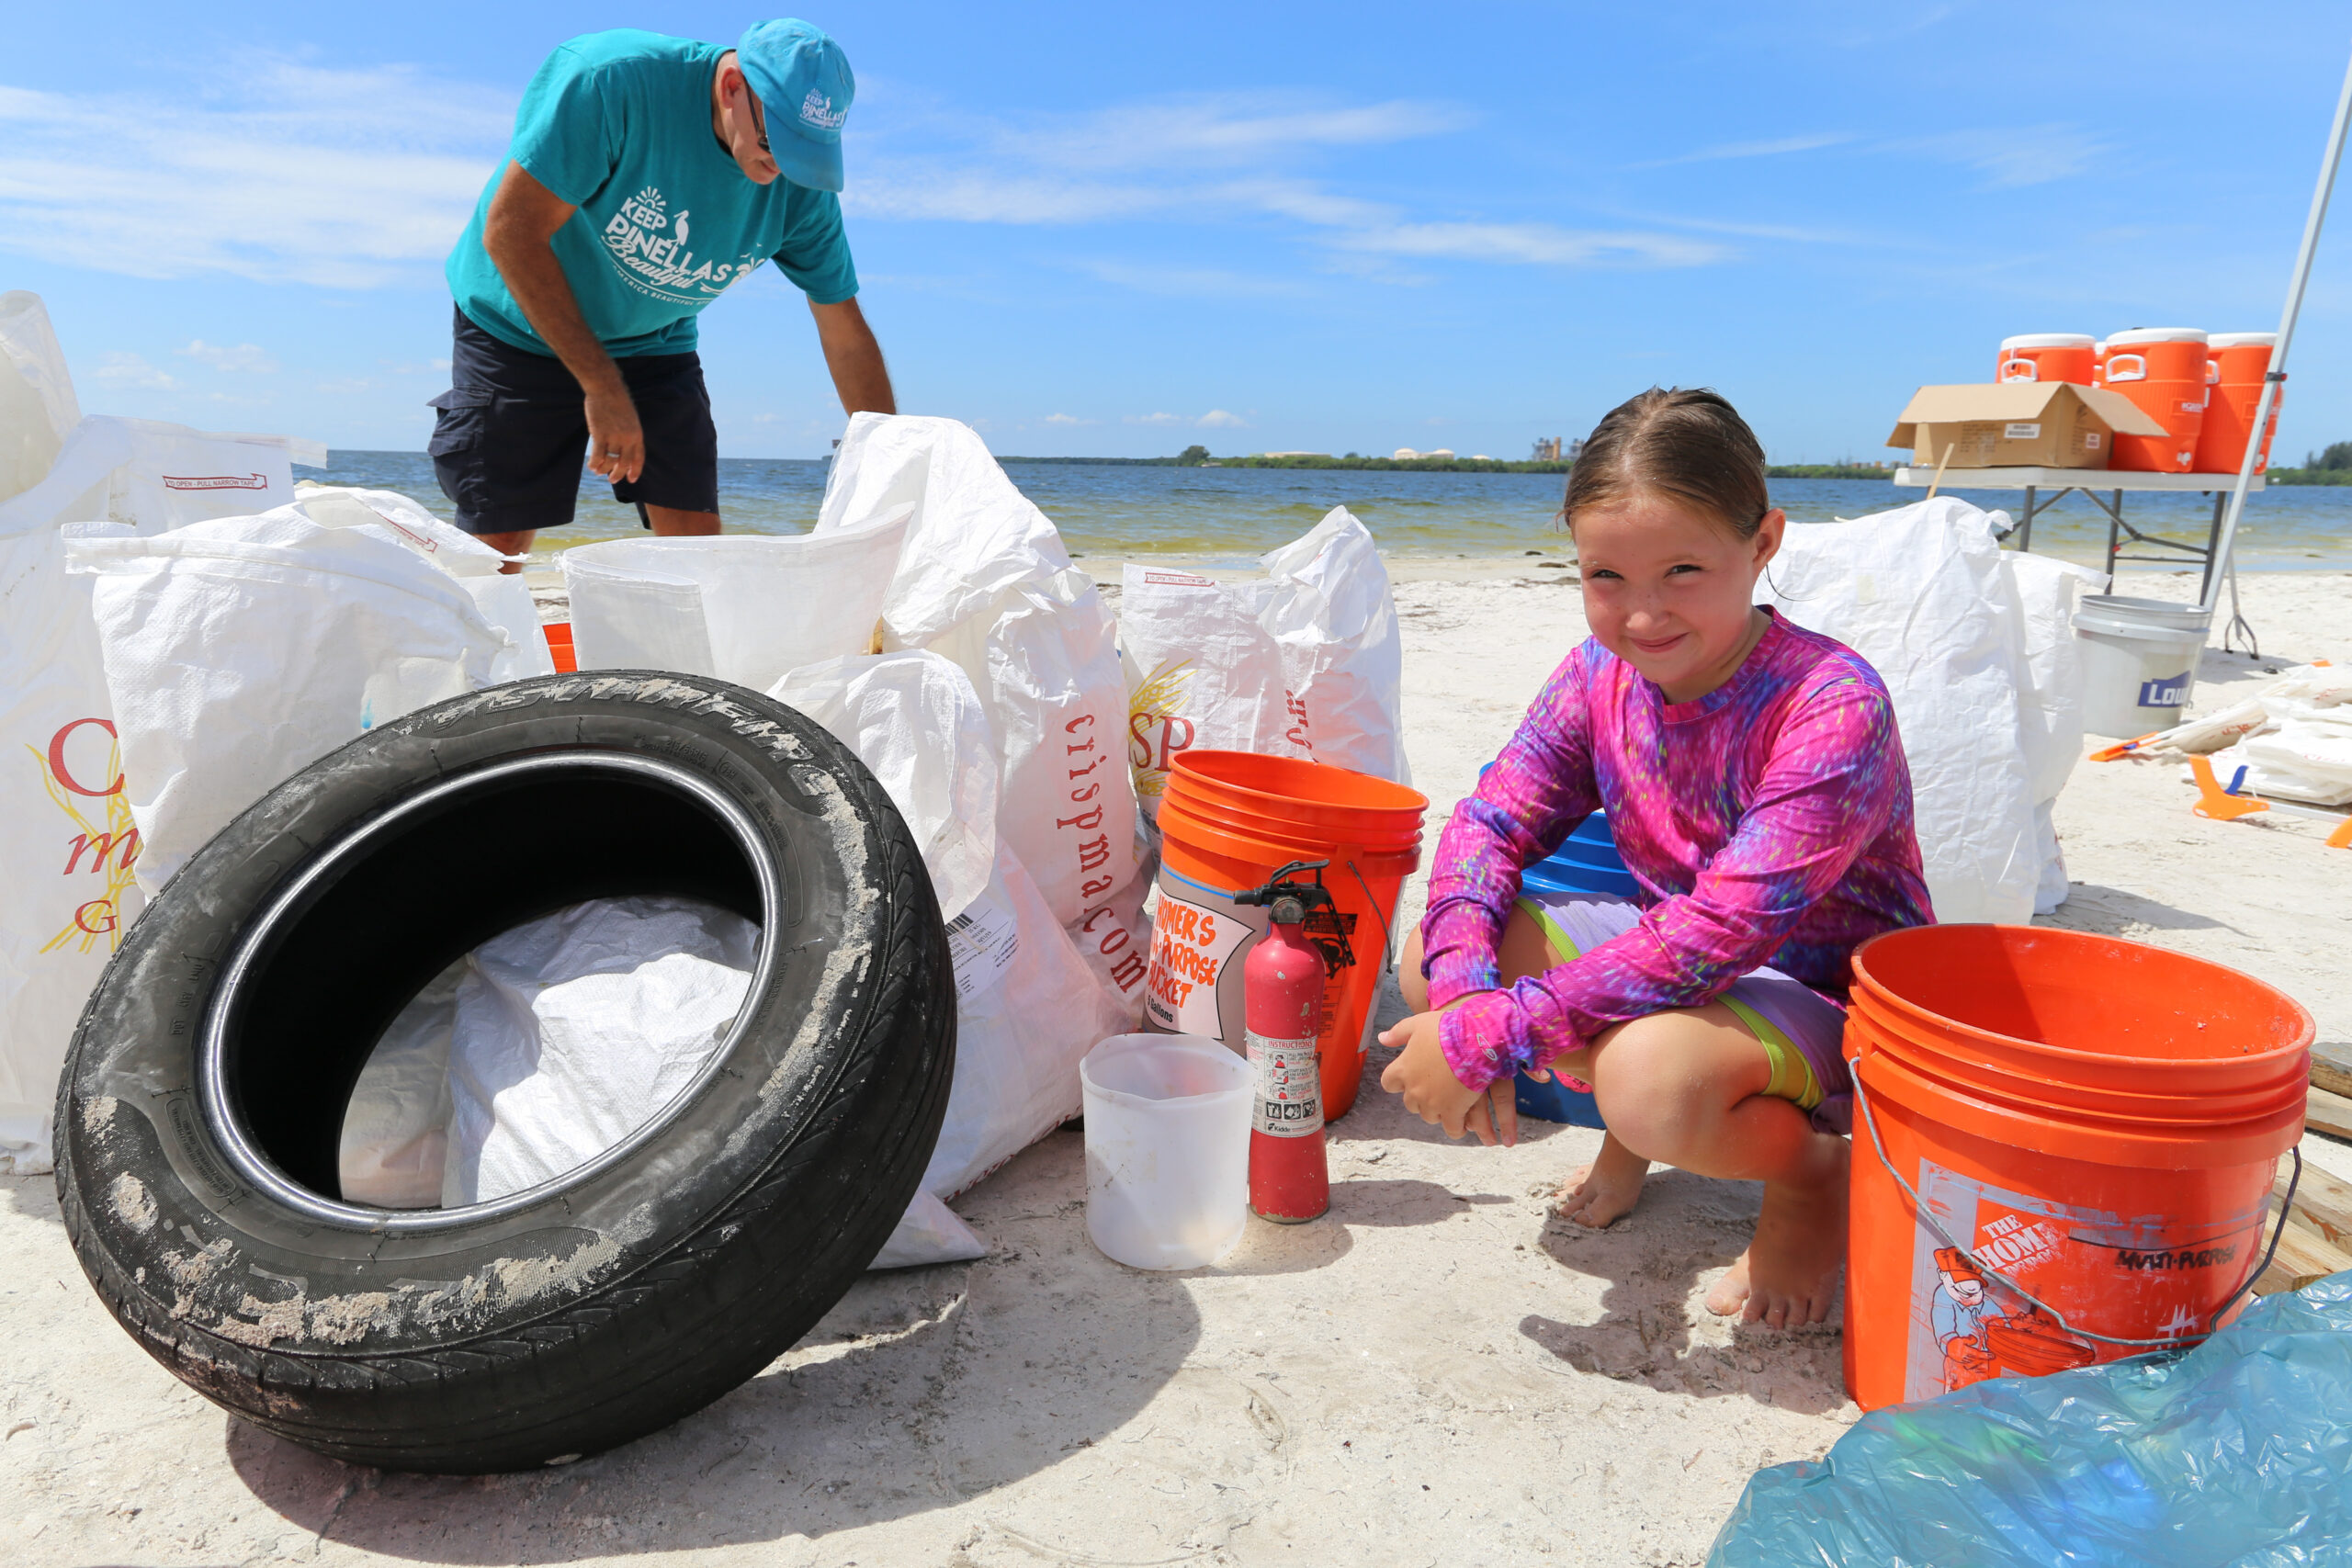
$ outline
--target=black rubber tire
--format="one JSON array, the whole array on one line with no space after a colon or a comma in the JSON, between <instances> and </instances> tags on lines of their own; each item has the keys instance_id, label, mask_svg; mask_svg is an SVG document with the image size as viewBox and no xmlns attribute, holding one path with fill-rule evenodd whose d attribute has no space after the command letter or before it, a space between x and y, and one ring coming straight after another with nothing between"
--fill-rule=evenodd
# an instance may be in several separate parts
<instances>
[{"instance_id":1,"label":"black rubber tire","mask_svg":"<svg viewBox=\"0 0 2352 1568\"><path fill-rule=\"evenodd\" d=\"M288 1440L354 1463L437 1472L511 1472L600 1450L665 1427L752 1375L808 1331L870 1263L916 1190L938 1134L953 1072L955 1010L950 956L929 878L907 828L873 776L821 727L777 703L723 682L639 671L537 678L446 702L369 733L271 792L191 859L138 920L87 1004L60 1089L56 1171L65 1224L85 1270L116 1318L164 1365L218 1404ZM754 840L783 897L763 931L763 971L717 1067L638 1146L497 1213L433 1213L422 1233L382 1223L327 1223L269 1190L270 1175L333 1203L341 1110L384 1024L432 974L496 932L581 899L643 892L691 893L763 919ZM314 867L342 865L328 886L300 895L275 926L260 915ZM616 769L689 774L739 816ZM232 1107L216 1126L198 1074L208 1028L219 1030L216 1105ZM232 984L246 932L284 932Z\"/></svg>"}]
</instances>

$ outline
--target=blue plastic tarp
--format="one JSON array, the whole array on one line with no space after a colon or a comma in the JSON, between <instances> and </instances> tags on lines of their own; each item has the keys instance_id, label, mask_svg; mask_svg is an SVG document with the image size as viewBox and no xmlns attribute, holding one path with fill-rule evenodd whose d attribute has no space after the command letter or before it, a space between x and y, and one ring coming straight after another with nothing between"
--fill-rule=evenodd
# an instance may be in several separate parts
<instances>
[{"instance_id":1,"label":"blue plastic tarp","mask_svg":"<svg viewBox=\"0 0 2352 1568\"><path fill-rule=\"evenodd\" d=\"M2352 1562L2352 1270L2257 1302L2233 1325L2186 1353L2133 1359L2035 1378L2001 1378L1864 1416L1823 1458L1765 1469L1753 1477L1713 1547L1708 1568L2247 1568Z\"/></svg>"}]
</instances>

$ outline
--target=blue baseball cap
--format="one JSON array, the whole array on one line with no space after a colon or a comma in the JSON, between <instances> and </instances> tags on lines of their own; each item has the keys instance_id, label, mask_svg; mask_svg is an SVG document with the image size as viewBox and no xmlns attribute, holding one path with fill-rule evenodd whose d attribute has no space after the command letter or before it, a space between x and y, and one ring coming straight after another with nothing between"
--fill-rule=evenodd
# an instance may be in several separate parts
<instances>
[{"instance_id":1,"label":"blue baseball cap","mask_svg":"<svg viewBox=\"0 0 2352 1568\"><path fill-rule=\"evenodd\" d=\"M844 187L840 133L854 95L854 78L838 43L819 28L798 19L776 19L755 24L745 31L736 48L739 65L763 107L771 152L784 175L798 185L837 193Z\"/></svg>"}]
</instances>

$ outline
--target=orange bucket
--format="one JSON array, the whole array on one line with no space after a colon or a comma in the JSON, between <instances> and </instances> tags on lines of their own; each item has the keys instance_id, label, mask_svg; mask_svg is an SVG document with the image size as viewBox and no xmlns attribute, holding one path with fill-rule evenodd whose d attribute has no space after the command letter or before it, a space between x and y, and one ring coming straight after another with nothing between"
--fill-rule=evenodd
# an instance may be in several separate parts
<instances>
[{"instance_id":1,"label":"orange bucket","mask_svg":"<svg viewBox=\"0 0 2352 1568\"><path fill-rule=\"evenodd\" d=\"M2308 1011L2279 991L2224 966L2121 940L2029 927L1954 924L1887 932L1857 948L1845 1048L1857 1085L1843 1348L1848 1392L1865 1411L1939 1394L1995 1375L2035 1375L2195 1341L2248 1287L2264 1260L2268 1200L2278 1158L2301 1138L2313 1022Z\"/></svg>"},{"instance_id":2,"label":"orange bucket","mask_svg":"<svg viewBox=\"0 0 2352 1568\"><path fill-rule=\"evenodd\" d=\"M2207 335L2199 330L2158 327L2118 333L2109 337L2100 368L2101 384L2124 395L2165 430L2163 437L2115 434L2110 468L2127 471L2192 472L2206 408Z\"/></svg>"},{"instance_id":3,"label":"orange bucket","mask_svg":"<svg viewBox=\"0 0 2352 1568\"><path fill-rule=\"evenodd\" d=\"M2275 340L2274 333L2214 334L2209 341L2208 404L2195 455L2195 472L2234 474L2240 468L2257 409ZM2264 433L2254 472L2264 473L2283 394L2283 384Z\"/></svg>"},{"instance_id":4,"label":"orange bucket","mask_svg":"<svg viewBox=\"0 0 2352 1568\"><path fill-rule=\"evenodd\" d=\"M559 672L575 672L577 668L571 625L569 621L546 623L542 626L555 670Z\"/></svg>"},{"instance_id":5,"label":"orange bucket","mask_svg":"<svg viewBox=\"0 0 2352 1568\"><path fill-rule=\"evenodd\" d=\"M1425 796L1405 786L1349 770L1287 758L1220 750L1185 750L1173 762L1159 819L1164 845L1145 997L1145 1028L1216 1039L1238 1052L1244 1048L1243 961L1266 927L1266 910L1234 904L1234 895L1262 886L1290 861L1329 860L1322 877L1336 908L1311 912L1306 930L1335 963L1326 988L1317 1045L1326 1118L1343 1116L1357 1098L1371 1036L1372 1008L1381 976L1396 950L1395 917L1403 882L1418 866Z\"/></svg>"},{"instance_id":6,"label":"orange bucket","mask_svg":"<svg viewBox=\"0 0 2352 1568\"><path fill-rule=\"evenodd\" d=\"M2094 341L2088 334L2046 333L2013 336L2003 340L1996 364L1996 382L2024 381L2064 382L2090 385L2095 373Z\"/></svg>"}]
</instances>

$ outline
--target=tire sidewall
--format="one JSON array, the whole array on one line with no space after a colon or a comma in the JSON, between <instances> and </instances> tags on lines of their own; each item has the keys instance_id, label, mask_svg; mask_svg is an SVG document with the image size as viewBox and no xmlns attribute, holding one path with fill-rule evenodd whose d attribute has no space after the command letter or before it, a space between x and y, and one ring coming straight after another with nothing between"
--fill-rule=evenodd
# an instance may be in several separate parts
<instances>
[{"instance_id":1,"label":"tire sidewall","mask_svg":"<svg viewBox=\"0 0 2352 1568\"><path fill-rule=\"evenodd\" d=\"M861 1028L887 989L870 870L885 859L879 823L905 831L873 777L823 729L789 709L725 682L644 672L545 677L447 702L383 728L270 793L194 857L137 921L90 1000L61 1088L59 1178L99 1220L88 1230L150 1308L250 1351L412 1352L519 1329L611 1285L726 1206L786 1151L822 1165L821 1145L845 1125L842 1073L861 1070L823 1048L831 1037ZM242 1179L201 1111L196 1048L236 941L273 895L319 852L398 798L495 761L566 748L655 756L701 776L744 809L780 869L786 908L763 937L775 955L770 981L733 1033L726 1059L658 1133L612 1165L520 1209L436 1230L395 1235L324 1224ZM542 853L590 853L594 846L556 844Z\"/></svg>"}]
</instances>

